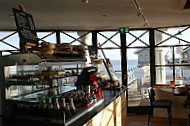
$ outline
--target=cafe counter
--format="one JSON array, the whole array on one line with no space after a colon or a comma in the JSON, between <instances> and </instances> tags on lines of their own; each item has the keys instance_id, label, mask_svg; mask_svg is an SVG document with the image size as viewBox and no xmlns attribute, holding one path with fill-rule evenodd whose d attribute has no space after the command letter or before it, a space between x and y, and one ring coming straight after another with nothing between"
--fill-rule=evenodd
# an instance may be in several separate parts
<instances>
[{"instance_id":1,"label":"cafe counter","mask_svg":"<svg viewBox=\"0 0 190 126\"><path fill-rule=\"evenodd\" d=\"M104 99L101 104L98 105L88 112L86 113L82 116L71 123L65 123L66 126L80 126L82 125L87 126L91 126L95 125L98 126L102 125L109 126L113 125L116 126L125 126L126 124L126 88L123 88L118 91L108 90L103 90L104 98ZM31 126L40 126L44 125L49 126L55 126L62 125L64 124L59 124L53 123L47 120L40 121L36 121L24 119L20 119L8 117L1 117L1 125L4 126L11 126L16 124L18 126L26 126L24 125Z\"/></svg>"}]
</instances>

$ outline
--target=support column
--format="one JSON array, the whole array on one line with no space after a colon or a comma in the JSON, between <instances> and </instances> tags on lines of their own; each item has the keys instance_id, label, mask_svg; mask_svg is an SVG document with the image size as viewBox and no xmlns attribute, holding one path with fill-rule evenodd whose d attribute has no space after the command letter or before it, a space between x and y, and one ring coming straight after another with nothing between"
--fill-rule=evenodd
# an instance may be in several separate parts
<instances>
[{"instance_id":1,"label":"support column","mask_svg":"<svg viewBox=\"0 0 190 126\"><path fill-rule=\"evenodd\" d=\"M1 70L0 75L0 115L6 115L6 108L5 105L6 107L5 98L6 100L5 95L5 79L4 70L4 66L0 65L0 72Z\"/></svg>"},{"instance_id":2,"label":"support column","mask_svg":"<svg viewBox=\"0 0 190 126\"><path fill-rule=\"evenodd\" d=\"M156 83L161 84L166 84L166 75L165 68L163 67L157 67L156 74ZM155 56L156 60L155 59L156 63L156 64L161 65L165 65L165 56L164 58L165 54L164 49L161 47L159 47L155 49L155 53L156 57ZM155 38L156 36L155 41L156 44L162 41L162 33L160 32L155 32Z\"/></svg>"},{"instance_id":3,"label":"support column","mask_svg":"<svg viewBox=\"0 0 190 126\"><path fill-rule=\"evenodd\" d=\"M88 34L83 37L79 39L86 44L90 41L92 41L90 39L90 35L92 34ZM88 50L85 50L85 56L87 60L86 64L85 65L86 68L90 63L90 61L91 63L90 58ZM79 37L85 34L87 32L77 32L77 34Z\"/></svg>"},{"instance_id":4,"label":"support column","mask_svg":"<svg viewBox=\"0 0 190 126\"><path fill-rule=\"evenodd\" d=\"M121 65L122 79L122 84L126 86L127 86L127 56L126 52L127 54L126 47L126 34L121 34L120 32L121 46Z\"/></svg>"},{"instance_id":5,"label":"support column","mask_svg":"<svg viewBox=\"0 0 190 126\"><path fill-rule=\"evenodd\" d=\"M61 43L60 32L61 31L56 31L56 40L57 44L60 44Z\"/></svg>"},{"instance_id":6,"label":"support column","mask_svg":"<svg viewBox=\"0 0 190 126\"><path fill-rule=\"evenodd\" d=\"M150 71L151 75L150 73L151 79L151 88L154 84L155 86L155 73L156 75L155 68L155 34L154 29L149 29L149 35L150 49Z\"/></svg>"},{"instance_id":7,"label":"support column","mask_svg":"<svg viewBox=\"0 0 190 126\"><path fill-rule=\"evenodd\" d=\"M97 33L99 32L95 31L92 31L92 40L93 50L95 53L97 57L98 53L98 49L96 48L98 48L97 39Z\"/></svg>"}]
</instances>

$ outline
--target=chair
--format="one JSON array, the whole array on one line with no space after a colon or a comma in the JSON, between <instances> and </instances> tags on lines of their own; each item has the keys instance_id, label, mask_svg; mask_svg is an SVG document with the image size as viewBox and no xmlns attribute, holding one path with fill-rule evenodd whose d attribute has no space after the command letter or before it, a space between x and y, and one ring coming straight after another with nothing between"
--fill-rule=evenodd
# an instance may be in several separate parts
<instances>
[{"instance_id":1,"label":"chair","mask_svg":"<svg viewBox=\"0 0 190 126\"><path fill-rule=\"evenodd\" d=\"M171 126L172 113L171 109L172 105L172 101L170 100L163 100L165 99L161 100L155 100L155 92L153 88L151 88L153 87L149 88L148 93L149 93L149 97L151 108L150 113L149 111L148 122L148 126L149 126L151 116L153 117L154 108L163 108L167 109L168 115L169 125Z\"/></svg>"}]
</instances>

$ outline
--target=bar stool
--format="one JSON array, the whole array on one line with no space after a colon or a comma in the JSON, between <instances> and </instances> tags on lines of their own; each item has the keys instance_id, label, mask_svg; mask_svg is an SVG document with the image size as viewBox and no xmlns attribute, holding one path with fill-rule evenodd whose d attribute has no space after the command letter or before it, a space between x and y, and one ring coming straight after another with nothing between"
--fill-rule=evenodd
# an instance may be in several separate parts
<instances>
[{"instance_id":1,"label":"bar stool","mask_svg":"<svg viewBox=\"0 0 190 126\"><path fill-rule=\"evenodd\" d=\"M151 86L148 91L149 95L150 105L151 105L151 109L149 113L148 120L148 126L149 126L150 120L151 115L153 117L154 108L162 108L167 109L168 115L169 125L171 126L172 112L171 108L172 106L172 101L170 100L163 100L165 99L161 100L155 100L155 92L153 88Z\"/></svg>"}]
</instances>

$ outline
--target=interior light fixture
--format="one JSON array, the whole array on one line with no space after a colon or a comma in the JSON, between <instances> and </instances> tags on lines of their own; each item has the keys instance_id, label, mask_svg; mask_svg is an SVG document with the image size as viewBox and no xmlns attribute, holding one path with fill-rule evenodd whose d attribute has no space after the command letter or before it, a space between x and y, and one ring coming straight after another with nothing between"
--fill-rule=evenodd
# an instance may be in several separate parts
<instances>
[{"instance_id":1,"label":"interior light fixture","mask_svg":"<svg viewBox=\"0 0 190 126\"><path fill-rule=\"evenodd\" d=\"M137 15L138 17L141 16L142 13L139 11L137 11Z\"/></svg>"},{"instance_id":2,"label":"interior light fixture","mask_svg":"<svg viewBox=\"0 0 190 126\"><path fill-rule=\"evenodd\" d=\"M132 1L134 5L137 10L137 14L138 18L140 15L143 19L144 23L143 27L148 26L149 26L148 22L140 6L137 1L138 0L130 0Z\"/></svg>"},{"instance_id":3,"label":"interior light fixture","mask_svg":"<svg viewBox=\"0 0 190 126\"><path fill-rule=\"evenodd\" d=\"M144 27L148 27L148 23L146 21L143 26Z\"/></svg>"},{"instance_id":4,"label":"interior light fixture","mask_svg":"<svg viewBox=\"0 0 190 126\"><path fill-rule=\"evenodd\" d=\"M88 2L88 0L81 0L81 2L87 4Z\"/></svg>"}]
</instances>

